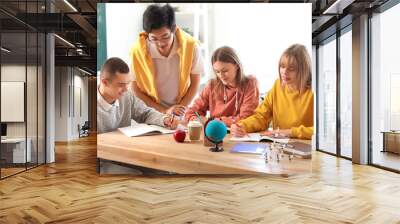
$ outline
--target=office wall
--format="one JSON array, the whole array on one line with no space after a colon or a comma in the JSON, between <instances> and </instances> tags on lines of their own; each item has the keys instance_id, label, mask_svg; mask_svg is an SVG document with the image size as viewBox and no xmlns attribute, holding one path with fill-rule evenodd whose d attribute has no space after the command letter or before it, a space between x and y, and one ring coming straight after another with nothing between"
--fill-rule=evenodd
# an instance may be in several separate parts
<instances>
[{"instance_id":1,"label":"office wall","mask_svg":"<svg viewBox=\"0 0 400 224\"><path fill-rule=\"evenodd\" d=\"M69 125L68 124L69 111L68 110L69 104L68 99L69 101L69 86L68 67L56 67L55 70L55 141L67 141L68 139Z\"/></svg>"},{"instance_id":2,"label":"office wall","mask_svg":"<svg viewBox=\"0 0 400 224\"><path fill-rule=\"evenodd\" d=\"M78 124L83 125L88 119L88 77L75 68L69 67L56 67L55 70L55 128L55 141L69 141L78 138Z\"/></svg>"},{"instance_id":3,"label":"office wall","mask_svg":"<svg viewBox=\"0 0 400 224\"><path fill-rule=\"evenodd\" d=\"M89 103L88 108L88 119L90 123L90 132L94 132L93 133L97 131L97 79L96 77L92 77L88 79L88 99Z\"/></svg>"},{"instance_id":4,"label":"office wall","mask_svg":"<svg viewBox=\"0 0 400 224\"><path fill-rule=\"evenodd\" d=\"M74 78L74 93L73 112L72 114L74 119L72 121L72 127L73 125L72 134L75 138L79 135L78 130L77 128L78 124L83 125L85 121L88 121L88 105L89 107L88 98L88 77L86 76L83 77L82 74L78 70L78 74L75 73Z\"/></svg>"},{"instance_id":5,"label":"office wall","mask_svg":"<svg viewBox=\"0 0 400 224\"><path fill-rule=\"evenodd\" d=\"M36 90L37 80L31 76L28 75L27 90L27 107L33 113L27 113L27 117L28 133L36 133L36 129L37 115L36 111L37 107L43 107L43 101L37 101L37 95ZM29 64L26 69L25 65L16 65L6 64L1 67L2 71L1 72L2 75L1 80L4 81L18 81L25 82L25 69L27 70L28 74L36 74L36 66L29 66ZM8 122L7 133L7 137L25 137L25 122ZM39 74L41 74L41 68L39 68Z\"/></svg>"},{"instance_id":6,"label":"office wall","mask_svg":"<svg viewBox=\"0 0 400 224\"><path fill-rule=\"evenodd\" d=\"M7 108L7 110L1 110L1 122L24 122L25 118L24 117L24 112L25 104L24 106L25 98L25 82L7 82L1 81L1 108Z\"/></svg>"}]
</instances>

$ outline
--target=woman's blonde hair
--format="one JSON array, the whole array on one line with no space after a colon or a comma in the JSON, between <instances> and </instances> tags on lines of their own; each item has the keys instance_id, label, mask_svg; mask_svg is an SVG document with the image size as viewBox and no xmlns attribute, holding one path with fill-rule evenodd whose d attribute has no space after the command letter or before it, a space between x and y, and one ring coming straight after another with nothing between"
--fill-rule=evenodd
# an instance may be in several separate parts
<instances>
[{"instance_id":1,"label":"woman's blonde hair","mask_svg":"<svg viewBox=\"0 0 400 224\"><path fill-rule=\"evenodd\" d=\"M245 75L244 73L242 64L238 56L233 48L227 46L223 46L215 50L212 56L211 60L212 66L217 61L234 64L238 66L236 77L236 84L238 88L242 88L243 89L246 85L248 81L248 79ZM217 75L216 77L212 82L214 87L214 91L223 91L224 86L221 80L220 80Z\"/></svg>"},{"instance_id":2,"label":"woman's blonde hair","mask_svg":"<svg viewBox=\"0 0 400 224\"><path fill-rule=\"evenodd\" d=\"M279 77L282 82L280 71L281 62L284 57L287 57L288 66L293 64L296 69L297 74L296 81L296 87L300 92L304 92L306 90L311 87L311 60L307 50L304 45L298 44L293 44L288 48L284 51L279 61L278 71L279 73Z\"/></svg>"}]
</instances>

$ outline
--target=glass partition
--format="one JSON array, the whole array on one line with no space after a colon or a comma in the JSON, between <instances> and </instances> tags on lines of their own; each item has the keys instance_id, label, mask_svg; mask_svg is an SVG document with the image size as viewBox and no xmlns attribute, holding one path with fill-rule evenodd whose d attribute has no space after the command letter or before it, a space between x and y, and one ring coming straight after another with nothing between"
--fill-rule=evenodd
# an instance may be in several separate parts
<instances>
[{"instance_id":1,"label":"glass partition","mask_svg":"<svg viewBox=\"0 0 400 224\"><path fill-rule=\"evenodd\" d=\"M2 171L1 169L2 178L22 171L26 169L26 161L30 162L31 151L26 150L27 145L26 138L26 109L26 94L27 56L27 50L26 46L27 36L25 32L16 32L4 33L1 34L1 43L2 49L7 49L7 51L2 50L1 63L1 104L0 108L1 112L1 121L3 128L0 150L1 150Z\"/></svg>"},{"instance_id":2,"label":"glass partition","mask_svg":"<svg viewBox=\"0 0 400 224\"><path fill-rule=\"evenodd\" d=\"M16 5L16 1L0 1L0 7L12 8L16 10L14 15L0 12L0 20L8 22L0 22L0 40L1 52L0 61L1 103L0 107L1 115L1 131L2 135L0 147L0 178L4 178L11 175L21 172L45 162L45 61L46 57L45 48L46 41L43 33L17 19L26 16L26 12L31 13L39 13L44 12L44 1L19 1Z\"/></svg>"}]
</instances>

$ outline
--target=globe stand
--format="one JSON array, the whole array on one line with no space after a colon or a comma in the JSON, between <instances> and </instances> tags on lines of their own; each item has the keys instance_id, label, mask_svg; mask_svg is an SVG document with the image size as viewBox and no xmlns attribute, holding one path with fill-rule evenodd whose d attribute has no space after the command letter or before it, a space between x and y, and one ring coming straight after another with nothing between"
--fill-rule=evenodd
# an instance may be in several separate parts
<instances>
[{"instance_id":1,"label":"globe stand","mask_svg":"<svg viewBox=\"0 0 400 224\"><path fill-rule=\"evenodd\" d=\"M211 147L209 150L212 152L221 152L225 150L221 147L219 147L219 144L223 142L222 141L217 143L212 142L215 144L215 147Z\"/></svg>"},{"instance_id":2,"label":"globe stand","mask_svg":"<svg viewBox=\"0 0 400 224\"><path fill-rule=\"evenodd\" d=\"M223 124L222 128L223 127L225 133L224 134L222 137L222 139L219 139L218 142L214 141L212 137L207 136L206 131L208 129L208 125L210 122L214 122L216 121L211 118L209 118L205 124L204 127L204 140L208 140L203 144L207 145L206 142L211 143L213 143L208 145L208 146L212 146L215 145L215 146L208 149L212 152L221 152L225 150L221 147L221 146L223 142L223 138L226 134L226 128L225 124L221 123ZM221 127L220 125L219 127Z\"/></svg>"}]
</instances>

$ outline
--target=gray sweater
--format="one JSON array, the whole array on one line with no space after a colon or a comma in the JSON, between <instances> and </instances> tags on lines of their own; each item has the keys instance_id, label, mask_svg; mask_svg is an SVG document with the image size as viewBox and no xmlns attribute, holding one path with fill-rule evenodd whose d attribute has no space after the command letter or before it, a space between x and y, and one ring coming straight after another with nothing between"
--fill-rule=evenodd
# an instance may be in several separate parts
<instances>
[{"instance_id":1,"label":"gray sweater","mask_svg":"<svg viewBox=\"0 0 400 224\"><path fill-rule=\"evenodd\" d=\"M144 123L158 125L164 127L164 122L165 115L146 105L143 101L133 95L135 94L128 90L122 97L112 104L107 103L98 91L97 94L97 133L103 133L113 131L120 127L125 127L131 125L131 119L135 120L138 123Z\"/></svg>"}]
</instances>

